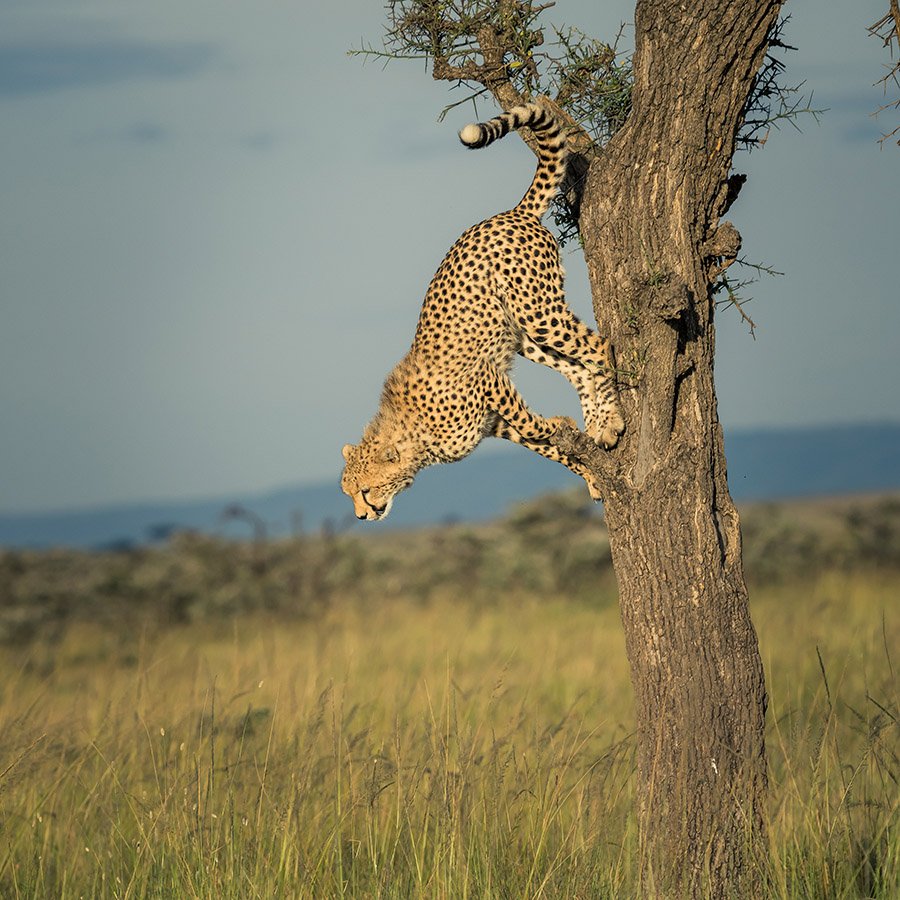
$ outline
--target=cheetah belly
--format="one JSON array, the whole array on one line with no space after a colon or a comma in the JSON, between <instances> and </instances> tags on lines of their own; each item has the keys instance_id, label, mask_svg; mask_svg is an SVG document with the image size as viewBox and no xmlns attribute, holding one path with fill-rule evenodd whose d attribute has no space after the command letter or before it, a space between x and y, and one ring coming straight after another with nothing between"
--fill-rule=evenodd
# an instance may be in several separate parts
<instances>
[{"instance_id":1,"label":"cheetah belly","mask_svg":"<svg viewBox=\"0 0 900 900\"><path fill-rule=\"evenodd\" d=\"M483 385L479 382L477 361L457 361L455 366L444 359L439 367L427 366L420 358L418 367L420 374L408 395L416 420L415 429L437 462L457 461L471 453L489 431L495 414L487 409Z\"/></svg>"}]
</instances>

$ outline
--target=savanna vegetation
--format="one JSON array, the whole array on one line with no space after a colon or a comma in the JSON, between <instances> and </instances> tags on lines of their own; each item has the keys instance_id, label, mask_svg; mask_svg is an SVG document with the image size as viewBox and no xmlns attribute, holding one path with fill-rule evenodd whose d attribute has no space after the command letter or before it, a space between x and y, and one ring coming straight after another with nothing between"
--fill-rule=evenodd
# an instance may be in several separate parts
<instances>
[{"instance_id":1,"label":"savanna vegetation","mask_svg":"<svg viewBox=\"0 0 900 900\"><path fill-rule=\"evenodd\" d=\"M394 534L330 531L277 542L235 543L198 535L176 535L163 545L121 553L3 552L0 556L3 644L0 656L0 897L638 897L639 830L635 817L633 697L603 523L579 497L556 497L519 507L501 522ZM751 506L743 511L746 567L770 696L767 738L769 755L768 858L757 861L768 897L900 897L900 682L899 677L900 499Z\"/></svg>"}]
</instances>

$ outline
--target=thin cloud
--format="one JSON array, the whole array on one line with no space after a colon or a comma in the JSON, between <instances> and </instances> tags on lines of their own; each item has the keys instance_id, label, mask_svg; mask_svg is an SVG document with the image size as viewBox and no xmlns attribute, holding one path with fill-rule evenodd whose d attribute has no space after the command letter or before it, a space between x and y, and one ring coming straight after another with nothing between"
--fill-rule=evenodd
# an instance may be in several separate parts
<instances>
[{"instance_id":1,"label":"thin cloud","mask_svg":"<svg viewBox=\"0 0 900 900\"><path fill-rule=\"evenodd\" d=\"M145 145L149 145L161 143L170 136L168 130L158 123L152 122L138 122L125 129L121 134L122 139L130 143Z\"/></svg>"},{"instance_id":2,"label":"thin cloud","mask_svg":"<svg viewBox=\"0 0 900 900\"><path fill-rule=\"evenodd\" d=\"M282 141L282 137L270 131L259 131L243 136L240 140L240 144L245 148L252 151L265 152L271 150Z\"/></svg>"},{"instance_id":3,"label":"thin cloud","mask_svg":"<svg viewBox=\"0 0 900 900\"><path fill-rule=\"evenodd\" d=\"M216 57L215 47L201 43L152 43L122 40L78 43L44 42L0 44L0 97L18 97L86 87L111 85L129 81L186 78L205 70Z\"/></svg>"}]
</instances>

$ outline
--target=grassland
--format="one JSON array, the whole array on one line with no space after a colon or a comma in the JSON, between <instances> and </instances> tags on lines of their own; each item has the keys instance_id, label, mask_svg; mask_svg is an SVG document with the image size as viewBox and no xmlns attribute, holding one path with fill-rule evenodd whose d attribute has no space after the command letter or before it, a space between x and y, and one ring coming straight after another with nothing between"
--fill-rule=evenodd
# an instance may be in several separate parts
<instances>
[{"instance_id":1,"label":"grassland","mask_svg":"<svg viewBox=\"0 0 900 900\"><path fill-rule=\"evenodd\" d=\"M596 547L603 527L562 502L555 516L524 508L507 523L376 540L370 547L344 535L324 534L297 546L222 546L194 536L130 557L6 554L0 561L7 641L0 654L0 897L98 897L637 897L631 697L613 583ZM748 563L757 559L751 599L769 682L770 856L766 872L772 898L900 897L900 686L898 666L900 567L891 564L894 512L879 506L748 513ZM552 576L539 571L544 553L564 561Z\"/></svg>"}]
</instances>

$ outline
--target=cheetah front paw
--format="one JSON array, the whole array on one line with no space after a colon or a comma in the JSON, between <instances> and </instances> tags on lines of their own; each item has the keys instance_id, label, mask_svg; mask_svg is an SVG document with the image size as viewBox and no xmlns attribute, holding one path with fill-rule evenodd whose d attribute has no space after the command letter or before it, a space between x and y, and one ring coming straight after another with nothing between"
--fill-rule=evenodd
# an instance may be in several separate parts
<instances>
[{"instance_id":1,"label":"cheetah front paw","mask_svg":"<svg viewBox=\"0 0 900 900\"><path fill-rule=\"evenodd\" d=\"M586 432L591 437L606 450L612 449L618 443L619 437L625 430L624 420L619 410L614 410L607 413L602 420L591 426Z\"/></svg>"}]
</instances>

